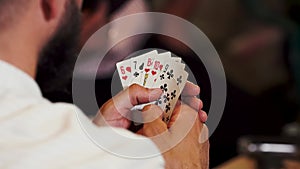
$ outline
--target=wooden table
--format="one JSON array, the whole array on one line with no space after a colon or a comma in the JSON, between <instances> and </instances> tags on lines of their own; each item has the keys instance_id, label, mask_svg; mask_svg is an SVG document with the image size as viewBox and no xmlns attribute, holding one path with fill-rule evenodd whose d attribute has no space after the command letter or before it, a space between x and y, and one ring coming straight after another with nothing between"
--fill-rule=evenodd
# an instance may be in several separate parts
<instances>
[{"instance_id":1,"label":"wooden table","mask_svg":"<svg viewBox=\"0 0 300 169\"><path fill-rule=\"evenodd\" d=\"M213 169L256 169L257 167L256 161L248 157L244 156L239 156ZM300 158L299 161L285 160L283 161L284 169L300 169Z\"/></svg>"}]
</instances>

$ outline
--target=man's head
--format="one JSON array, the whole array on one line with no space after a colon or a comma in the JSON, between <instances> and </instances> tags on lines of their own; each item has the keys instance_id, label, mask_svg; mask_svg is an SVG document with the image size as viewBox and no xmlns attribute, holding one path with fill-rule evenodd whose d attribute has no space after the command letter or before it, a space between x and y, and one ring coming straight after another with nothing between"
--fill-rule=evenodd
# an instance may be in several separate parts
<instances>
[{"instance_id":1,"label":"man's head","mask_svg":"<svg viewBox=\"0 0 300 169\"><path fill-rule=\"evenodd\" d=\"M70 0L66 7L65 13L57 29L52 38L43 48L40 54L40 59L36 79L40 86L45 97L53 101L70 101L69 98L71 90L71 81L74 64L77 58L77 54L80 48L91 35L107 22L107 19L112 12L120 7L120 6L128 0L87 0L83 1L81 11L82 9L82 21L81 30L79 30L79 9L74 1L75 0Z\"/></svg>"},{"instance_id":2,"label":"man's head","mask_svg":"<svg viewBox=\"0 0 300 169\"><path fill-rule=\"evenodd\" d=\"M28 5L26 2L26 0L0 0L0 25L1 25L0 29L0 33L7 29L18 21L19 17L15 17L18 15L21 15L28 6Z\"/></svg>"},{"instance_id":3,"label":"man's head","mask_svg":"<svg viewBox=\"0 0 300 169\"><path fill-rule=\"evenodd\" d=\"M67 84L71 79L73 65L76 58L78 42L84 43L91 34L102 26L105 22L110 10L111 0L86 0L82 8L82 0L0 0L0 59L8 62L21 69L36 79L40 86L44 94L51 93L53 96L53 91L62 90L66 89ZM84 24L80 26L80 9L82 9L84 14L83 16ZM116 4L122 4L127 0L121 0ZM79 28L81 28L81 33L79 33Z\"/></svg>"},{"instance_id":4,"label":"man's head","mask_svg":"<svg viewBox=\"0 0 300 169\"><path fill-rule=\"evenodd\" d=\"M67 62L72 62L72 58L75 58L74 52L77 45L80 33L80 12L82 0L0 0L0 59L8 62L18 67L33 77L37 74L37 75L37 79L42 79L46 82L57 76L65 76L67 73L63 71L69 69ZM37 73L37 65L39 65L39 69ZM40 76L45 75L44 78Z\"/></svg>"},{"instance_id":5,"label":"man's head","mask_svg":"<svg viewBox=\"0 0 300 169\"><path fill-rule=\"evenodd\" d=\"M44 46L40 52L39 56L39 60L37 72L36 79L44 94L45 95L54 91L65 90L68 85L68 83L72 76L72 73L77 54L80 35L80 9L76 4L74 0L68 0L68 1L65 7L65 11L54 34Z\"/></svg>"}]
</instances>

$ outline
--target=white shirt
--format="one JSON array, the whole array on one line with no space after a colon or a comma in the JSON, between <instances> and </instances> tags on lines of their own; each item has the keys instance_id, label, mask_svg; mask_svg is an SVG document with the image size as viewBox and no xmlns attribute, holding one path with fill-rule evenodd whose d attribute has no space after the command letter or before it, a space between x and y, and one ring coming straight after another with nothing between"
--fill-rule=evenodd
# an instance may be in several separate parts
<instances>
[{"instance_id":1,"label":"white shirt","mask_svg":"<svg viewBox=\"0 0 300 169\"><path fill-rule=\"evenodd\" d=\"M135 159L123 158L104 151L90 140L82 129L76 116L76 112L83 116L83 113L73 105L64 103L60 103L54 104L43 98L36 82L29 76L20 70L4 62L0 61L0 168L19 169L52 169L63 168L98 169L102 168L109 169L160 169L164 168L164 161L161 155L145 159ZM151 140L143 138L144 140L142 145L143 149L139 149L135 146L128 142L122 142L119 140L109 140L109 149L126 149L126 151L145 151L150 150L159 153L159 151ZM97 127L92 124L100 134L105 134L105 138L110 138L109 127ZM134 138L142 138L126 130L120 129L115 129L118 133Z\"/></svg>"}]
</instances>

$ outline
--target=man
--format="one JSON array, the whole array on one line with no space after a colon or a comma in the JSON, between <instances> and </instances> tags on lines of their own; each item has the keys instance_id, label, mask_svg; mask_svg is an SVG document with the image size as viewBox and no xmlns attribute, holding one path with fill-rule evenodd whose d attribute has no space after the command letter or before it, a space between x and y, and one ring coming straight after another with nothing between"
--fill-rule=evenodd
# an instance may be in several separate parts
<instances>
[{"instance_id":1,"label":"man","mask_svg":"<svg viewBox=\"0 0 300 169\"><path fill-rule=\"evenodd\" d=\"M201 101L193 97L199 93L199 89L191 84L187 86L184 93L192 108L184 104L178 104L175 110L171 122L168 126L159 118L144 124L144 126L138 133L148 137L152 137L161 133L166 132L165 139L171 140L179 135L186 134L182 141L176 146L160 155L145 159L123 158L107 152L94 145L82 130L76 116L76 111L79 116L83 116L82 112L72 105L63 103L54 104L43 98L39 89L34 79L36 75L38 64L42 71L53 70L47 73L58 76L68 74L70 67L66 64L73 62L72 57L66 57L74 54L72 49L77 46L72 42L78 42L77 36L79 29L79 24L81 0L0 0L0 80L0 136L0 168L137 168L207 168L208 143L205 128L200 122L198 114L194 109L202 108ZM121 111L127 111L136 104L148 102L157 99L162 92L158 89L147 89L134 85L115 96L114 100L119 100L118 105ZM105 135L105 137L110 138L109 127L101 127L105 122L113 126L127 128L129 122L122 117L111 100L102 106L94 121L99 127L91 124L94 130ZM159 150L163 145L155 140L144 139L142 149L138 149L132 144L115 140L109 142L110 148L118 149L122 148L128 151L150 151L159 154ZM193 118L197 119L188 133L180 133L180 125L171 129L175 121L182 125L191 122ZM146 106L142 112L145 119L150 115L162 113L159 107L153 106ZM124 129L114 128L117 132L130 138L143 138ZM54 55L58 50L61 55Z\"/></svg>"}]
</instances>

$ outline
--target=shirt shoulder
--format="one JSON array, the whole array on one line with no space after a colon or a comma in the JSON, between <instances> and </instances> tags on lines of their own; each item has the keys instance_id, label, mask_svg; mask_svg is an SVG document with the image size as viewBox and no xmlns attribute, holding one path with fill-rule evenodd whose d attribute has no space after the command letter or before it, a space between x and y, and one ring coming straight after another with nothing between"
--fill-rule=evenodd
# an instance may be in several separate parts
<instances>
[{"instance_id":1,"label":"shirt shoulder","mask_svg":"<svg viewBox=\"0 0 300 169\"><path fill-rule=\"evenodd\" d=\"M40 99L29 102L18 107L20 108L11 110L4 116L0 116L0 132L1 136L0 143L0 165L9 166L8 168L45 168L45 163L47 168L94 168L98 167L109 168L136 168L139 166L145 166L142 168L163 168L164 162L163 158L159 155L143 159L136 158L126 158L108 150L120 149L126 151L145 151L148 149L153 149L158 153L160 152L149 139L145 139L141 145L144 149L137 147L131 142L124 142L115 139L111 129L119 134L140 140L140 137L130 132L125 130L106 127L98 127L92 124L87 117L83 114L79 108L71 104L63 103L52 103L44 99ZM88 135L81 123L87 123L100 135L110 141L103 147L96 145L94 141ZM79 117L85 119L85 122L80 121Z\"/></svg>"}]
</instances>

